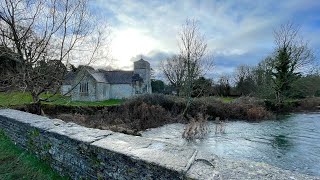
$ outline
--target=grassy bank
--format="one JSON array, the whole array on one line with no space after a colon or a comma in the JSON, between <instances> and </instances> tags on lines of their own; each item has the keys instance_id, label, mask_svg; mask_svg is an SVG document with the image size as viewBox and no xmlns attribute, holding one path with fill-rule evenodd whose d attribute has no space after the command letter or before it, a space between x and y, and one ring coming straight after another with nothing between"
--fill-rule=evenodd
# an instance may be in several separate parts
<instances>
[{"instance_id":1,"label":"grassy bank","mask_svg":"<svg viewBox=\"0 0 320 180\"><path fill-rule=\"evenodd\" d=\"M60 176L51 169L48 165L41 161L31 154L19 148L12 143L9 138L5 136L4 132L0 128L0 180L10 180L23 179L30 180L28 179L37 180L53 180L68 179Z\"/></svg>"},{"instance_id":2,"label":"grassy bank","mask_svg":"<svg viewBox=\"0 0 320 180\"><path fill-rule=\"evenodd\" d=\"M80 106L109 106L122 104L123 100L116 100L114 99L110 100L93 102L75 101L71 101L71 98L69 97L59 95L55 95L49 99L49 102L43 102L46 104L59 105ZM32 98L30 94L29 93L15 92L1 92L0 95L0 107L7 107L21 105L28 104L32 103ZM42 98L43 98L48 95L43 94Z\"/></svg>"}]
</instances>

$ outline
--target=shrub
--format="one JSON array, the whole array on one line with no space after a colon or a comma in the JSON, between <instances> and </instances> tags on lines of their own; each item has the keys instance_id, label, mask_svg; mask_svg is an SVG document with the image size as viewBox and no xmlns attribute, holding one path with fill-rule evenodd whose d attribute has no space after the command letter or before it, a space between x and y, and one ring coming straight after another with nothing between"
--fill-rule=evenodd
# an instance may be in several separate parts
<instances>
[{"instance_id":1,"label":"shrub","mask_svg":"<svg viewBox=\"0 0 320 180\"><path fill-rule=\"evenodd\" d=\"M260 120L268 118L271 116L270 112L269 112L262 107L253 107L247 110L247 116L248 120Z\"/></svg>"},{"instance_id":2,"label":"shrub","mask_svg":"<svg viewBox=\"0 0 320 180\"><path fill-rule=\"evenodd\" d=\"M188 140L201 139L205 137L207 135L208 131L208 121L207 123L208 116L201 113L198 113L197 116L193 117L189 117L190 121L186 126L182 135L182 137Z\"/></svg>"},{"instance_id":3,"label":"shrub","mask_svg":"<svg viewBox=\"0 0 320 180\"><path fill-rule=\"evenodd\" d=\"M186 100L180 97L168 95L158 94L144 94L146 95L142 95L136 96L127 100L124 104L125 105L132 107L136 104L147 103L145 104L154 105L158 105L165 109L165 110L169 111L174 114L177 115L183 112L184 109L186 105Z\"/></svg>"},{"instance_id":4,"label":"shrub","mask_svg":"<svg viewBox=\"0 0 320 180\"><path fill-rule=\"evenodd\" d=\"M182 98L160 94L145 94L147 95L136 96L117 106L99 107L94 107L55 105L43 105L43 108L46 114L52 117L56 117L68 121L72 121L85 126L94 128L109 129L115 131L138 135L138 132L145 129L158 127L170 123L180 122L183 123L189 123L189 130L193 129L192 126L196 127L195 129L203 128L204 127L200 124L208 120L212 120L219 116L221 120L230 119L255 120L268 118L270 114L261 104L265 104L261 100L249 97L243 97L232 102L226 103L215 97L210 97L194 98L190 106L188 113L185 117L181 117L186 105L186 100ZM198 137L200 133L195 133L194 136Z\"/></svg>"},{"instance_id":5,"label":"shrub","mask_svg":"<svg viewBox=\"0 0 320 180\"><path fill-rule=\"evenodd\" d=\"M190 112L189 110L190 115L194 117L195 116L200 112L201 113L206 114L210 116L209 119L211 119L218 116L221 117L226 117L226 110L225 108L226 104L214 97L208 97L204 98L195 98L192 103L190 107Z\"/></svg>"},{"instance_id":6,"label":"shrub","mask_svg":"<svg viewBox=\"0 0 320 180\"><path fill-rule=\"evenodd\" d=\"M306 98L299 101L299 110L307 110L316 111L320 109L320 97L311 97L313 98L309 97L311 98Z\"/></svg>"},{"instance_id":7,"label":"shrub","mask_svg":"<svg viewBox=\"0 0 320 180\"><path fill-rule=\"evenodd\" d=\"M136 106L134 110L132 111L131 115L132 116L128 118L136 119L139 123L137 129L145 130L145 129L158 127L168 123L172 122L172 118L170 113L160 106L158 105L149 105L145 103L143 103L139 106Z\"/></svg>"}]
</instances>

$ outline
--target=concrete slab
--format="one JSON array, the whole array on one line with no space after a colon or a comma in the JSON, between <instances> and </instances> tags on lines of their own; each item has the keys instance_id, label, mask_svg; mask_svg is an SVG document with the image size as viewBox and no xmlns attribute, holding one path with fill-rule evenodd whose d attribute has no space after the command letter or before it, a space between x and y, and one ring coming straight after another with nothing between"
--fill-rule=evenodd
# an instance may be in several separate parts
<instances>
[{"instance_id":1,"label":"concrete slab","mask_svg":"<svg viewBox=\"0 0 320 180\"><path fill-rule=\"evenodd\" d=\"M112 134L114 132L107 130L102 130L98 129L88 128L78 125L74 123L67 123L65 124L60 124L60 125L48 130L48 132L55 133L59 134L60 135L66 136L72 139L74 139L78 141L82 141L86 143L91 143L98 140L106 137Z\"/></svg>"},{"instance_id":2,"label":"concrete slab","mask_svg":"<svg viewBox=\"0 0 320 180\"><path fill-rule=\"evenodd\" d=\"M16 110L10 109L0 109L0 115L4 116L10 119L14 119L14 121L17 121L28 124L32 124L44 121L50 121L50 119L46 117L33 114Z\"/></svg>"},{"instance_id":3,"label":"concrete slab","mask_svg":"<svg viewBox=\"0 0 320 180\"><path fill-rule=\"evenodd\" d=\"M129 156L133 158L138 159L173 170L178 172L185 173L190 160L194 153L195 149L188 148L184 148L179 146L175 146L167 143L156 141L141 137L133 136L117 133L116 133L93 143L91 145Z\"/></svg>"},{"instance_id":4,"label":"concrete slab","mask_svg":"<svg viewBox=\"0 0 320 180\"><path fill-rule=\"evenodd\" d=\"M50 119L46 117L36 115L28 113L10 109L2 109L4 110L0 110L0 115L4 116L9 121L16 121L20 122L24 124L27 124L33 127L43 130L48 130L67 123L64 122L64 121L56 119Z\"/></svg>"},{"instance_id":5,"label":"concrete slab","mask_svg":"<svg viewBox=\"0 0 320 180\"><path fill-rule=\"evenodd\" d=\"M218 179L220 178L219 173L217 170L217 167L218 157L214 154L210 152L201 151L197 151L197 154L196 154L192 163L186 175L188 177L194 179L199 179L203 180L212 179Z\"/></svg>"}]
</instances>

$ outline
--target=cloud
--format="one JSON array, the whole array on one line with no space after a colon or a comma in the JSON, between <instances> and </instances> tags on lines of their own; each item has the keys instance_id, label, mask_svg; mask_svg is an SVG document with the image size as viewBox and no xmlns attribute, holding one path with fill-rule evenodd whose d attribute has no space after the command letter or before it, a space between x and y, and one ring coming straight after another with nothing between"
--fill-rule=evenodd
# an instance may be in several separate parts
<instances>
[{"instance_id":1,"label":"cloud","mask_svg":"<svg viewBox=\"0 0 320 180\"><path fill-rule=\"evenodd\" d=\"M99 0L93 2L93 7L98 11L100 16L107 17L108 21L111 25L115 35L113 41L119 43L115 46L117 53L112 57L119 60L119 66L129 66L130 60L142 54L151 61L152 66L156 67L157 62L168 55L178 52L177 35L181 26L187 18L193 18L199 20L199 30L204 34L207 41L209 51L214 53L217 67L224 68L227 73L233 68L240 64L256 64L262 59L272 52L274 47L273 36L273 30L281 24L290 21L294 22L301 25L301 32L306 38L310 40L310 45L315 49L320 49L320 15L319 11L320 7L320 1L308 0L286 0L254 1L250 0L234 1L222 1L218 0L210 1L191 1L179 0L149 1L145 0L137 1L111 0L109 1ZM136 32L131 35L127 35L133 39L118 40L124 37L121 33L129 31Z\"/></svg>"}]
</instances>

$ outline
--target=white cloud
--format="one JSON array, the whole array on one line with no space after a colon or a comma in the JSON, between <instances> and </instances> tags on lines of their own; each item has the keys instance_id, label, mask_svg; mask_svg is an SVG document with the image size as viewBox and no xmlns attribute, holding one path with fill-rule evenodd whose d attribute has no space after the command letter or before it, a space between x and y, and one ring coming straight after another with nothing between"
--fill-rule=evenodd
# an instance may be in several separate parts
<instances>
[{"instance_id":1,"label":"white cloud","mask_svg":"<svg viewBox=\"0 0 320 180\"><path fill-rule=\"evenodd\" d=\"M230 56L237 60L237 58L245 58L244 55L255 52L261 53L261 57L251 61L259 62L264 56L272 51L273 43L273 30L280 24L290 20L294 20L298 13L306 11L310 9L320 7L320 1L305 0L261 1L244 0L240 1L187 1L183 0L169 1L118 1L114 0L106 2L102 0L95 2L99 7L109 15L110 23L113 27L114 34L112 48L114 58L127 65L130 59L140 54L146 55L153 51L158 51L170 53L178 52L177 39L177 34L183 22L188 18L194 18L200 21L200 29L208 41L208 49L218 56ZM318 40L314 38L319 32L319 30L312 32L311 39ZM307 26L304 21L297 21ZM243 59L239 59L237 61L243 61ZM302 13L301 17L304 17Z\"/></svg>"}]
</instances>

